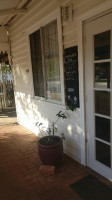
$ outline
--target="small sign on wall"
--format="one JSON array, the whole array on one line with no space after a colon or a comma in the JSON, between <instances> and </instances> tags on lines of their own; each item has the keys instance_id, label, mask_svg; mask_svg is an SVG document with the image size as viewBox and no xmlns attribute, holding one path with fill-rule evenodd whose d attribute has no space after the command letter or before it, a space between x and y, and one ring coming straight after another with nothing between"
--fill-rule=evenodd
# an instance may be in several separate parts
<instances>
[{"instance_id":1,"label":"small sign on wall","mask_svg":"<svg viewBox=\"0 0 112 200\"><path fill-rule=\"evenodd\" d=\"M71 110L75 110L74 109L79 107L79 86L78 69L78 48L77 46L73 46L75 47L68 48L64 50L64 60L65 76L65 88L66 98L66 102L68 106Z\"/></svg>"},{"instance_id":2,"label":"small sign on wall","mask_svg":"<svg viewBox=\"0 0 112 200\"><path fill-rule=\"evenodd\" d=\"M64 24L68 23L72 21L72 5L70 2L69 4L65 4L67 5L63 7L62 10L62 16L63 22Z\"/></svg>"}]
</instances>

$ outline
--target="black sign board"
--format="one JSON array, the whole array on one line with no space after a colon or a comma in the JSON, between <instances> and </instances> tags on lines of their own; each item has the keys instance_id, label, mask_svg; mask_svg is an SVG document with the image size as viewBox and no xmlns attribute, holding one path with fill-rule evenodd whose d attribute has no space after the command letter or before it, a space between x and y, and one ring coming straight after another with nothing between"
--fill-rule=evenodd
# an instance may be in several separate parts
<instances>
[{"instance_id":1,"label":"black sign board","mask_svg":"<svg viewBox=\"0 0 112 200\"><path fill-rule=\"evenodd\" d=\"M68 48L64 50L64 60L65 76L65 83L66 97L66 101L68 106L73 110L75 109L73 108L79 107L79 87L78 70L78 48L77 46L73 46L75 47Z\"/></svg>"}]
</instances>

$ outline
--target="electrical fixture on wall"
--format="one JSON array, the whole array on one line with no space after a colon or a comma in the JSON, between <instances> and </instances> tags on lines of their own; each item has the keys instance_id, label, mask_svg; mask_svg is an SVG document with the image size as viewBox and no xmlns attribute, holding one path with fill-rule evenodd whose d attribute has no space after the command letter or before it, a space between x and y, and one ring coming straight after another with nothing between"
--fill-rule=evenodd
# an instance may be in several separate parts
<instances>
[{"instance_id":1,"label":"electrical fixture on wall","mask_svg":"<svg viewBox=\"0 0 112 200\"><path fill-rule=\"evenodd\" d=\"M29 73L29 69L26 69L26 72Z\"/></svg>"},{"instance_id":2,"label":"electrical fixture on wall","mask_svg":"<svg viewBox=\"0 0 112 200\"><path fill-rule=\"evenodd\" d=\"M69 23L72 21L72 14L73 16L72 9L72 5L73 4L69 3L67 4L63 7L62 8L62 16L63 22L64 24Z\"/></svg>"}]
</instances>

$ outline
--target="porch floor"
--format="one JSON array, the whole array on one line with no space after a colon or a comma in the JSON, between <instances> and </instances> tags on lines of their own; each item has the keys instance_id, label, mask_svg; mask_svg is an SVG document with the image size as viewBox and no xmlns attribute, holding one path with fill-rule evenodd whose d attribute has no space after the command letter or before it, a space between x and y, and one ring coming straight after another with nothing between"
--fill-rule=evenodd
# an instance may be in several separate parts
<instances>
[{"instance_id":1,"label":"porch floor","mask_svg":"<svg viewBox=\"0 0 112 200\"><path fill-rule=\"evenodd\" d=\"M7 107L9 108L4 108L3 111L0 107L0 126L7 124L14 123L18 122L17 121L17 118L16 111L15 107Z\"/></svg>"},{"instance_id":2,"label":"porch floor","mask_svg":"<svg viewBox=\"0 0 112 200\"><path fill-rule=\"evenodd\" d=\"M5 125L0 127L0 200L81 200L81 198L70 188L70 184L80 179L90 173L94 173L87 168L82 166L78 163L65 155L63 161L62 165L57 168L54 175L50 176L41 175L38 170L41 164L41 162L38 156L37 143L37 137L29 131L21 126L15 123L16 124L11 124ZM111 183L107 180L95 173L95 175L101 179L107 184L111 185Z\"/></svg>"}]
</instances>

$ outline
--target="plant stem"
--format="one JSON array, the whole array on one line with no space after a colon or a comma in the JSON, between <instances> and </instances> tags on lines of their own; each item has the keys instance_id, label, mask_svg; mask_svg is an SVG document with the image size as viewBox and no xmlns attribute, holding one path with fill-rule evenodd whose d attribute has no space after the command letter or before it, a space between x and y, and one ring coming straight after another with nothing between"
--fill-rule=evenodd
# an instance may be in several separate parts
<instances>
[{"instance_id":1,"label":"plant stem","mask_svg":"<svg viewBox=\"0 0 112 200\"><path fill-rule=\"evenodd\" d=\"M59 118L54 122L52 123L55 124L56 124L59 119Z\"/></svg>"}]
</instances>

